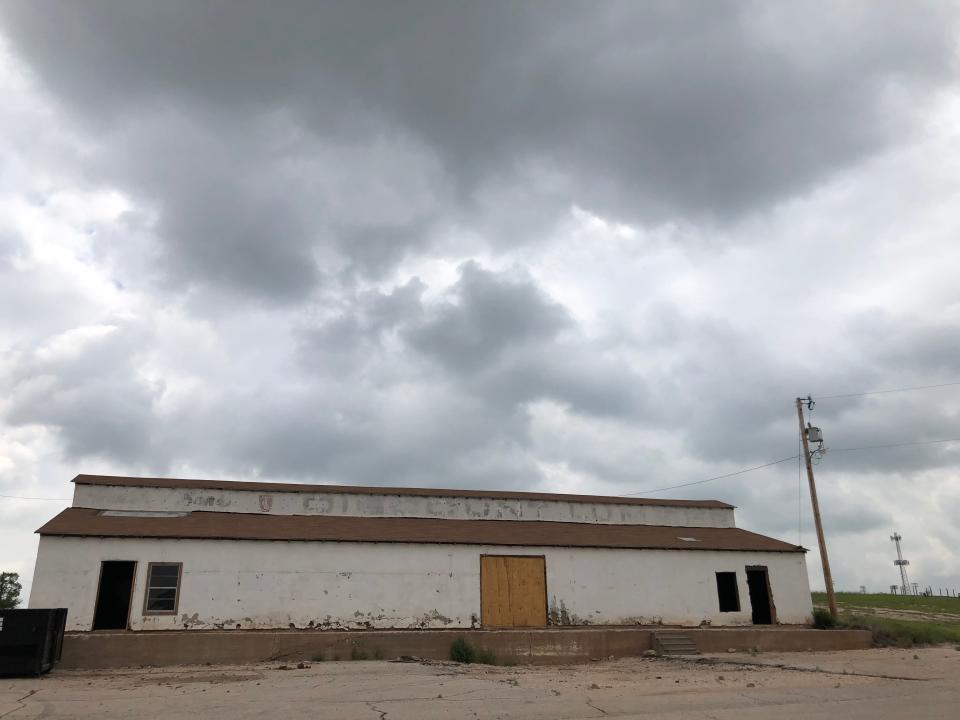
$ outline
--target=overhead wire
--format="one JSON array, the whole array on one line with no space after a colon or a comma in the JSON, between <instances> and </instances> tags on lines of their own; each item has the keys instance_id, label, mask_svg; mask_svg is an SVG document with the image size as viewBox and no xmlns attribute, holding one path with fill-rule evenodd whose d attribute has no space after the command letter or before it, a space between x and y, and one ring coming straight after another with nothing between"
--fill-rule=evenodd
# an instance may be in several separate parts
<instances>
[{"instance_id":1,"label":"overhead wire","mask_svg":"<svg viewBox=\"0 0 960 720\"><path fill-rule=\"evenodd\" d=\"M788 457L721 475L696 481L623 494L623 496L631 496L642 495L693 486L737 476L792 460L798 459L798 504L802 509L802 451L797 454ZM834 452L849 452L863 450L879 449L940 444L954 442L960 442L960 437L934 440L884 444L846 448L825 448L828 454ZM798 510L798 535L802 524L802 510Z\"/></svg>"},{"instance_id":2,"label":"overhead wire","mask_svg":"<svg viewBox=\"0 0 960 720\"><path fill-rule=\"evenodd\" d=\"M815 398L817 401L834 399L858 397L881 394L886 394L913 391L939 388L955 386L960 386L960 381L954 381L945 383L917 386L913 386L862 392L819 396Z\"/></svg>"},{"instance_id":3,"label":"overhead wire","mask_svg":"<svg viewBox=\"0 0 960 720\"><path fill-rule=\"evenodd\" d=\"M915 441L899 443L892 443L846 448L828 448L827 451L831 453L836 452L849 452L861 450L875 449L896 448L901 447L940 444L955 442L960 442L960 437L956 438L952 438L922 441Z\"/></svg>"},{"instance_id":4,"label":"overhead wire","mask_svg":"<svg viewBox=\"0 0 960 720\"><path fill-rule=\"evenodd\" d=\"M802 508L802 451L797 454L777 460L725 474L695 481L623 494L628 497L665 491L698 485L737 476L792 460L798 459L798 506ZM951 443L960 441L960 437L942 439L871 445L846 448L825 448L827 453L848 452L876 449L881 449ZM41 497L23 496L0 494L0 498L43 501L56 501L69 502L71 498ZM798 510L798 536L801 531L802 525L802 510Z\"/></svg>"},{"instance_id":5,"label":"overhead wire","mask_svg":"<svg viewBox=\"0 0 960 720\"><path fill-rule=\"evenodd\" d=\"M623 494L626 496L633 496L658 492L702 484L743 474L789 461L794 459L798 456L795 455L773 461L760 465L713 477L701 480L670 486L628 493Z\"/></svg>"},{"instance_id":6,"label":"overhead wire","mask_svg":"<svg viewBox=\"0 0 960 720\"><path fill-rule=\"evenodd\" d=\"M798 453L788 457L721 475L696 481L622 494L627 497L654 493L694 486L741 475L795 459L798 459L798 539L802 538L802 458L801 443L798 438ZM847 448L824 448L830 453L929 445L960 442L960 437L942 439L871 445ZM960 385L960 381L932 385L908 387L858 393L842 394L828 396L819 396L817 400L842 398L930 389ZM0 498L41 501L54 501L69 502L70 498L24 496L0 494Z\"/></svg>"},{"instance_id":7,"label":"overhead wire","mask_svg":"<svg viewBox=\"0 0 960 720\"><path fill-rule=\"evenodd\" d=\"M629 493L624 493L624 496L636 496L689 487L737 476L792 460L798 459L798 544L802 544L802 504L802 442L798 437L798 454L760 465L701 480ZM873 391L818 396L816 401L923 390L956 386L960 386L960 380L946 383L885 389ZM960 437L934 440L883 444L846 448L823 448L827 452L850 452L864 450L928 445L960 442ZM810 409L811 417L813 409L812 404Z\"/></svg>"}]
</instances>

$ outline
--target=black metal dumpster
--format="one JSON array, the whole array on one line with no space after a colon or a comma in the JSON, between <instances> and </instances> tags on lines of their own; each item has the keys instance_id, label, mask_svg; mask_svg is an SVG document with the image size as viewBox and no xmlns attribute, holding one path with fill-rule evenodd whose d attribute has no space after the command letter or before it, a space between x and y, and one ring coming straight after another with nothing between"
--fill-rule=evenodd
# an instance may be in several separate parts
<instances>
[{"instance_id":1,"label":"black metal dumpster","mask_svg":"<svg viewBox=\"0 0 960 720\"><path fill-rule=\"evenodd\" d=\"M67 612L65 608L53 609L0 609L0 676L23 676L30 675L37 676L50 670L61 659L63 638Z\"/></svg>"}]
</instances>

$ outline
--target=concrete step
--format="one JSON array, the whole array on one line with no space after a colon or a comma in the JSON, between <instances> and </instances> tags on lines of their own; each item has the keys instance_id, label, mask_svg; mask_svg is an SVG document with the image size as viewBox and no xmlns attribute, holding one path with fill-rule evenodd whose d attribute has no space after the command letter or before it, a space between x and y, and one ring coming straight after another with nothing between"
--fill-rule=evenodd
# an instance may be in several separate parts
<instances>
[{"instance_id":1,"label":"concrete step","mask_svg":"<svg viewBox=\"0 0 960 720\"><path fill-rule=\"evenodd\" d=\"M696 646L688 634L680 631L655 631L653 634L655 647L661 651L664 655L695 655L700 653Z\"/></svg>"}]
</instances>

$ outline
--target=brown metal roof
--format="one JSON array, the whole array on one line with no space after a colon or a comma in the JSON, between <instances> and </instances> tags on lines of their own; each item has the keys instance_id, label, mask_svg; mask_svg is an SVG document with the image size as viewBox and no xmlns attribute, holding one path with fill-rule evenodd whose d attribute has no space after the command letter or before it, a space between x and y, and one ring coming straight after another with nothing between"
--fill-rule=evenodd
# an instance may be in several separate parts
<instances>
[{"instance_id":1,"label":"brown metal roof","mask_svg":"<svg viewBox=\"0 0 960 720\"><path fill-rule=\"evenodd\" d=\"M194 511L180 516L155 517L102 515L99 509L67 508L37 531L40 535L112 537L245 540L409 543L655 549L767 551L776 552L804 552L802 547L736 528L698 528L638 525L615 525L536 521L469 520L249 514Z\"/></svg>"},{"instance_id":2,"label":"brown metal roof","mask_svg":"<svg viewBox=\"0 0 960 720\"><path fill-rule=\"evenodd\" d=\"M504 491L358 486L209 480L161 478L145 478L79 474L72 481L77 484L138 487L181 488L308 493L348 493L378 495L425 496L553 501L612 504L731 509L735 506L716 500L682 500L563 494Z\"/></svg>"}]
</instances>

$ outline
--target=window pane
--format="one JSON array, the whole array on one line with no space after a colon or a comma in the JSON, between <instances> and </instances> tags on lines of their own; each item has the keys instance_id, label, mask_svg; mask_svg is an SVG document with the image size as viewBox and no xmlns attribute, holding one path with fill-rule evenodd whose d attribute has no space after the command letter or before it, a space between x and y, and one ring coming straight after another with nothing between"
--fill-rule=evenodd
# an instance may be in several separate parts
<instances>
[{"instance_id":1,"label":"window pane","mask_svg":"<svg viewBox=\"0 0 960 720\"><path fill-rule=\"evenodd\" d=\"M152 589L148 591L147 607L147 611L162 612L171 612L175 610L176 593L176 589Z\"/></svg>"},{"instance_id":2,"label":"window pane","mask_svg":"<svg viewBox=\"0 0 960 720\"><path fill-rule=\"evenodd\" d=\"M180 565L173 563L163 563L150 565L147 587L145 613L155 613L174 612L176 608L180 570Z\"/></svg>"},{"instance_id":3,"label":"window pane","mask_svg":"<svg viewBox=\"0 0 960 720\"><path fill-rule=\"evenodd\" d=\"M154 565L151 569L151 576L148 584L152 587L176 587L179 574L179 567L176 565Z\"/></svg>"}]
</instances>

